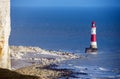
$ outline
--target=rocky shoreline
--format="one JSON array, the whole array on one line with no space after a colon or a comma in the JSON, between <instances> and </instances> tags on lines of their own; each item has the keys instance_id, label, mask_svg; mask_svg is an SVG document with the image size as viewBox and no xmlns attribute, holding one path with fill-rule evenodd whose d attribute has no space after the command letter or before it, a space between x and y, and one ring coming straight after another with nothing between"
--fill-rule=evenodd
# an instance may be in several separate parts
<instances>
[{"instance_id":1,"label":"rocky shoreline","mask_svg":"<svg viewBox=\"0 0 120 79\"><path fill-rule=\"evenodd\" d=\"M12 69L15 69L13 70L28 66L40 64L43 65L48 65L53 63L57 63L62 61L67 60L79 58L82 58L82 56L73 54L71 53L66 52L52 51L42 49L38 47L33 47L17 46L10 46L11 57L12 63Z\"/></svg>"},{"instance_id":2,"label":"rocky shoreline","mask_svg":"<svg viewBox=\"0 0 120 79\"><path fill-rule=\"evenodd\" d=\"M60 69L52 69L50 66L52 65L45 65L47 66L43 65L34 65L32 66L27 67L23 68L22 68L15 70L15 71L24 75L27 75L39 77L35 79L59 79L63 77L65 78L70 77L68 76L72 73L71 72L70 70Z\"/></svg>"},{"instance_id":3,"label":"rocky shoreline","mask_svg":"<svg viewBox=\"0 0 120 79\"><path fill-rule=\"evenodd\" d=\"M23 75L35 76L37 78L32 78L35 79L58 79L63 77L65 78L69 77L69 76L72 72L71 70L65 69L56 69L53 67L57 65L57 63L58 63L65 60L75 59L82 58L82 56L73 54L68 52L52 51L47 50L39 48L40 47L34 47L18 46L10 46L11 57L12 65L12 70L14 70L14 71Z\"/></svg>"}]
</instances>

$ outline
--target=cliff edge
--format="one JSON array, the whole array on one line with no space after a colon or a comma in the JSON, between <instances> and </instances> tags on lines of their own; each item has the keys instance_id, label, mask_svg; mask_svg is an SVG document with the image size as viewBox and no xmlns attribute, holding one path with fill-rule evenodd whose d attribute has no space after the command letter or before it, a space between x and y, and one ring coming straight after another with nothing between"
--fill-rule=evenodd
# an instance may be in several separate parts
<instances>
[{"instance_id":1,"label":"cliff edge","mask_svg":"<svg viewBox=\"0 0 120 79\"><path fill-rule=\"evenodd\" d=\"M10 69L10 55L8 43L10 42L8 42L10 33L10 0L0 0L0 68L5 68Z\"/></svg>"}]
</instances>

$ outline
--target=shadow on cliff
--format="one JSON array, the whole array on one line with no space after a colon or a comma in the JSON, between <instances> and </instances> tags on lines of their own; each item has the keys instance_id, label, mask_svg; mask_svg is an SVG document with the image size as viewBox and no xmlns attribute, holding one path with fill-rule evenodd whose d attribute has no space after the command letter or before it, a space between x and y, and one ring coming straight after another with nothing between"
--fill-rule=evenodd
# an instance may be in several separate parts
<instances>
[{"instance_id":1,"label":"shadow on cliff","mask_svg":"<svg viewBox=\"0 0 120 79\"><path fill-rule=\"evenodd\" d=\"M23 75L14 71L11 71L7 69L4 69L0 68L0 79L42 79L36 76L24 75Z\"/></svg>"}]
</instances>

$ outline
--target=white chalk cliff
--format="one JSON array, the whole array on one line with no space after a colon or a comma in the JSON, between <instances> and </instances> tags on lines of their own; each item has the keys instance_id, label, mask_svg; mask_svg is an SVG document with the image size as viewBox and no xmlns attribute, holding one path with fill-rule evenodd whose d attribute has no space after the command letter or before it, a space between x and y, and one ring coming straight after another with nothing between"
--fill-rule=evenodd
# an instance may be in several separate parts
<instances>
[{"instance_id":1,"label":"white chalk cliff","mask_svg":"<svg viewBox=\"0 0 120 79\"><path fill-rule=\"evenodd\" d=\"M10 56L9 47L9 43L10 29L10 0L0 0L0 68L5 68L10 69L11 64L10 63Z\"/></svg>"}]
</instances>

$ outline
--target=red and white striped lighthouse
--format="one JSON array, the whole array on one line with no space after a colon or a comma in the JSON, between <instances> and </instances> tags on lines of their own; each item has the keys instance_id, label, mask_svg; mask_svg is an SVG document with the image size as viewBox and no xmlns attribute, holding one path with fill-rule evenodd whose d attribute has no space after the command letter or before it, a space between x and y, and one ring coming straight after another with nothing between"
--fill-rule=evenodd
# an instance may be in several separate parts
<instances>
[{"instance_id":1,"label":"red and white striped lighthouse","mask_svg":"<svg viewBox=\"0 0 120 79\"><path fill-rule=\"evenodd\" d=\"M91 35L91 42L90 47L93 48L97 48L96 35L96 26L94 21L92 22Z\"/></svg>"},{"instance_id":2,"label":"red and white striped lighthouse","mask_svg":"<svg viewBox=\"0 0 120 79\"><path fill-rule=\"evenodd\" d=\"M96 34L96 24L93 20L91 30L91 38L90 47L88 49L87 47L85 51L86 53L90 53L95 52L93 53L97 52L97 47Z\"/></svg>"}]
</instances>

